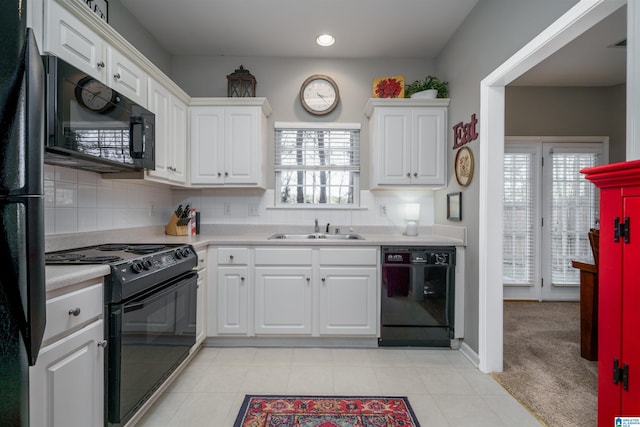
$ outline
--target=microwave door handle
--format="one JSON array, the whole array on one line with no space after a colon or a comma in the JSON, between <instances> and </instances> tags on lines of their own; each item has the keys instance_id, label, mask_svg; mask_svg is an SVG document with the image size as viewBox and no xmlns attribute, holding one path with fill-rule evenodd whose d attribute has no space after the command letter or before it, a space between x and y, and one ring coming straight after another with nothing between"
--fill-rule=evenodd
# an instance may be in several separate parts
<instances>
[{"instance_id":1,"label":"microwave door handle","mask_svg":"<svg viewBox=\"0 0 640 427\"><path fill-rule=\"evenodd\" d=\"M137 116L132 116L130 120L130 127L129 150L129 154L131 158L138 159L143 159L145 151L145 123L143 117ZM137 128L139 128L140 139L141 143L141 147L140 151L136 151L134 145L137 138L133 137L138 134L136 134Z\"/></svg>"}]
</instances>

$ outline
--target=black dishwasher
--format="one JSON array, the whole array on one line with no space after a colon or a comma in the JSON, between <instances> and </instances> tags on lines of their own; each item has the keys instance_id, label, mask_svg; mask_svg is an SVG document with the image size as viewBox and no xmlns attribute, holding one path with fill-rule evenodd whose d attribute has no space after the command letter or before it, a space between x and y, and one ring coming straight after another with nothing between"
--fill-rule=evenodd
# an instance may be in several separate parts
<instances>
[{"instance_id":1,"label":"black dishwasher","mask_svg":"<svg viewBox=\"0 0 640 427\"><path fill-rule=\"evenodd\" d=\"M379 346L403 346L450 347L454 332L454 316L455 260L456 250L454 246L426 247L395 247L382 247L381 327Z\"/></svg>"}]
</instances>

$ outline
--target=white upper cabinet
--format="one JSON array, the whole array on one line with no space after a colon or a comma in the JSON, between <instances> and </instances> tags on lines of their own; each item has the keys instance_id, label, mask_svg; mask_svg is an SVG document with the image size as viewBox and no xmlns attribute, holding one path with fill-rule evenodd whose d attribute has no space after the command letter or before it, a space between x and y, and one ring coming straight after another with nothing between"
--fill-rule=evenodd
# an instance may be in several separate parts
<instances>
[{"instance_id":1,"label":"white upper cabinet","mask_svg":"<svg viewBox=\"0 0 640 427\"><path fill-rule=\"evenodd\" d=\"M190 174L190 184L196 186L219 186L256 187L265 188L266 155L267 119L271 112L271 108L266 98L197 98L192 100L190 111L190 145L191 151Z\"/></svg>"},{"instance_id":2,"label":"white upper cabinet","mask_svg":"<svg viewBox=\"0 0 640 427\"><path fill-rule=\"evenodd\" d=\"M88 74L101 81L105 81L105 71L106 61L104 57L105 44L100 36L79 19L70 13L55 1L44 1L44 7L45 18L44 23L44 37L43 50L55 55Z\"/></svg>"},{"instance_id":3,"label":"white upper cabinet","mask_svg":"<svg viewBox=\"0 0 640 427\"><path fill-rule=\"evenodd\" d=\"M365 115L370 118L371 162L371 189L377 189L412 186L421 186L437 188L446 186L447 173L446 162L446 135L448 99L421 100L403 99L370 99L365 108Z\"/></svg>"},{"instance_id":4,"label":"white upper cabinet","mask_svg":"<svg viewBox=\"0 0 640 427\"><path fill-rule=\"evenodd\" d=\"M147 76L140 66L129 59L117 50L111 47L107 47L107 84L112 88L142 106L147 106Z\"/></svg>"},{"instance_id":5,"label":"white upper cabinet","mask_svg":"<svg viewBox=\"0 0 640 427\"><path fill-rule=\"evenodd\" d=\"M182 184L186 184L187 130L186 126L187 120L187 105L165 87L153 79L149 79L148 96L148 109L154 113L156 126L155 133L155 170L148 170L145 177L149 180Z\"/></svg>"}]
</instances>

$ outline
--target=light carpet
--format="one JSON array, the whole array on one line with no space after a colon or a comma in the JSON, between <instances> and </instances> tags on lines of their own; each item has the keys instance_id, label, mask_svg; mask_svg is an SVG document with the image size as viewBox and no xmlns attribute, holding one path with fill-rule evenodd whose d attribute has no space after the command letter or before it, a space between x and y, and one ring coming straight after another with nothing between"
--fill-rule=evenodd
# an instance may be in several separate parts
<instances>
[{"instance_id":1,"label":"light carpet","mask_svg":"<svg viewBox=\"0 0 640 427\"><path fill-rule=\"evenodd\" d=\"M545 424L550 427L589 426L597 426L597 362L580 358L580 308L578 302L542 302L504 301L504 372L492 374L496 380Z\"/></svg>"}]
</instances>

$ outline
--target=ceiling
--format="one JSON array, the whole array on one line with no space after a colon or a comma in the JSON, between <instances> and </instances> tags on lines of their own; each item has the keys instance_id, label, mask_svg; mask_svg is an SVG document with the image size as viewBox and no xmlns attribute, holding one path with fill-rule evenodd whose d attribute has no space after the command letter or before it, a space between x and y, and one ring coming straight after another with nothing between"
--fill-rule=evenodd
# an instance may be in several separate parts
<instances>
[{"instance_id":1,"label":"ceiling","mask_svg":"<svg viewBox=\"0 0 640 427\"><path fill-rule=\"evenodd\" d=\"M434 59L460 26L479 0L369 0L365 2L354 0L324 0L321 5L310 0L246 0L224 1L198 0L120 0L123 4L170 55L245 56L313 58L386 59L400 58ZM512 83L512 85L537 86L606 86L625 82L626 49L608 47L626 38L626 8L622 8L542 63ZM316 35L327 32L336 36L336 44L324 49L315 44Z\"/></svg>"},{"instance_id":2,"label":"ceiling","mask_svg":"<svg viewBox=\"0 0 640 427\"><path fill-rule=\"evenodd\" d=\"M330 58L434 58L454 33L479 0L324 0L320 2L312 0L233 0L223 1L201 0L121 0L121 2L155 38L163 48L173 55L207 55ZM315 44L316 37L324 32L333 34L337 42L329 48L321 48Z\"/></svg>"}]
</instances>

